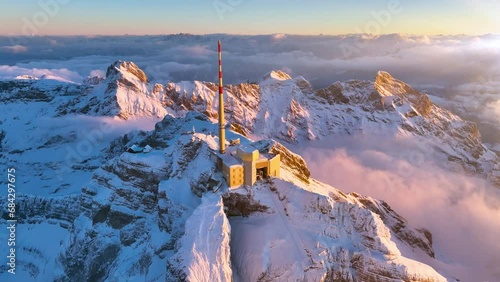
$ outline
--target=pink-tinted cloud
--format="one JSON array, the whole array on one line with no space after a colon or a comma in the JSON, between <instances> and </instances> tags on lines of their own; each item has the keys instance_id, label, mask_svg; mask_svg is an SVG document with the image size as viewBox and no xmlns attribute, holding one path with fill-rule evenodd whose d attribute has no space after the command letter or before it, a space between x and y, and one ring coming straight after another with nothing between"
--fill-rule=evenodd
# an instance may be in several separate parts
<instances>
[{"instance_id":1,"label":"pink-tinted cloud","mask_svg":"<svg viewBox=\"0 0 500 282\"><path fill-rule=\"evenodd\" d=\"M59 78L65 81L79 82L83 79L79 74L73 71L66 69L43 69L35 68L31 69L14 66L8 66L2 65L4 66L0 66L0 79L10 79L14 78L18 76L27 75L39 78L46 76L48 77Z\"/></svg>"},{"instance_id":2,"label":"pink-tinted cloud","mask_svg":"<svg viewBox=\"0 0 500 282\"><path fill-rule=\"evenodd\" d=\"M20 45L15 45L13 46L6 46L0 47L0 51L1 50L8 53L24 53L28 51L28 48L24 46Z\"/></svg>"},{"instance_id":3,"label":"pink-tinted cloud","mask_svg":"<svg viewBox=\"0 0 500 282\"><path fill-rule=\"evenodd\" d=\"M307 161L313 176L346 192L356 192L387 201L392 208L409 220L414 227L424 227L430 230L434 237L434 246L438 254L437 259L444 263L430 260L428 263L463 281L500 281L500 207L500 191L496 188L491 187L484 180L453 173L439 167L441 160L434 160L431 155L426 155L423 162L413 163L403 156L412 145L412 140L405 140L403 145L391 137L369 136L354 136L350 137L337 137L311 147L303 149L301 153Z\"/></svg>"}]
</instances>

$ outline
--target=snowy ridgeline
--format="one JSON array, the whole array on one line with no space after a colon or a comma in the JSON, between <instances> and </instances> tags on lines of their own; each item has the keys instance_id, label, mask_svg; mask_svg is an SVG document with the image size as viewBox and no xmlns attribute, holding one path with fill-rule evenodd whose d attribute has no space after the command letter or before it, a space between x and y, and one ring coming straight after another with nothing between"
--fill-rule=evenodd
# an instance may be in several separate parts
<instances>
[{"instance_id":1,"label":"snowy ridgeline","mask_svg":"<svg viewBox=\"0 0 500 282\"><path fill-rule=\"evenodd\" d=\"M355 194L347 195L334 188L311 179L309 170L303 159L275 141L261 141L254 145L261 150L279 152L282 158L281 179L261 182L251 189L241 189L228 192L224 186L215 194L211 192L213 182L221 179L210 156L217 147L216 107L218 103L215 84L203 82L186 82L149 85L146 75L134 63L117 62L108 68L107 77L80 85L47 79L2 82L2 109L13 114L2 119L1 144L2 160L19 170L19 234L33 234L19 237L17 281L230 281L378 281L444 281L454 274L445 267L431 267L420 262L440 266L444 264L436 261L430 233L423 229L415 229L385 203ZM283 143L305 146L307 142L333 134L382 131L397 136L411 136L450 160L450 169L483 175L495 183L500 178L498 157L482 145L476 126L431 103L428 97L381 71L374 82L348 81L315 91L303 77L293 78L282 72L271 72L258 84L226 85L226 115L230 123L227 140L239 138L244 146L252 143L246 136L258 139L273 138ZM135 145L139 147L151 146L147 153L136 154L124 152ZM0 280L11 281L3 263ZM7 245L0 245L0 253L7 253Z\"/></svg>"},{"instance_id":2,"label":"snowy ridgeline","mask_svg":"<svg viewBox=\"0 0 500 282\"><path fill-rule=\"evenodd\" d=\"M197 111L216 121L218 103L217 84L197 81L170 82L163 84L150 84L147 75L134 63L118 61L109 67L105 78L93 78L80 85L46 78L37 80L23 79L0 82L0 99L5 102L2 106L14 115L4 117L0 137L3 150L12 154L7 155L8 161L32 165L41 174L47 175L46 166L50 167L57 178L52 175L37 178L30 186L43 187L37 193L49 194L66 190L67 195L76 192L81 188L75 188L71 181L78 176L80 184L90 179L91 173L111 156L101 154L113 139L135 129L152 129L155 123L167 115L182 117L189 111ZM358 81L336 82L324 89L314 89L309 82L302 77L292 78L281 70L268 73L259 83L247 83L225 86L224 93L226 118L233 130L257 140L268 138L303 146L310 140L319 140L332 135L361 134L379 134L397 139L410 137L420 144L419 149L425 156L434 155L447 160L446 165L448 169L474 175L482 175L500 188L500 157L483 145L476 125L432 103L428 96L414 89L385 72L379 72L373 81ZM46 155L55 155L50 161L45 159Z\"/></svg>"},{"instance_id":3,"label":"snowy ridgeline","mask_svg":"<svg viewBox=\"0 0 500 282\"><path fill-rule=\"evenodd\" d=\"M224 187L217 193L209 192L209 179L220 179L209 154L217 148L216 125L200 114L192 112L182 119L167 117L150 132L131 134L125 148L133 144L151 144L152 139L156 140L155 149L147 153L122 153L111 159L93 173L91 180L83 186L82 193L78 198L70 196L58 200L45 197L24 197L19 199L22 213L23 233L39 232L41 237L34 238L24 237L19 253L18 276L25 281L55 280L60 281L165 281L232 281L306 280L311 281L343 279L349 281L368 281L377 277L417 281L446 281L443 277L428 266L413 260L415 253L429 257L435 255L426 232L410 228L406 222L383 203L356 195L346 195L334 188L311 179L302 159L274 141L255 144L262 150L280 150L283 156L282 179L260 182L250 190L242 188L230 192ZM249 140L235 132L228 132L228 138L240 138L243 144L250 144ZM39 238L51 243L41 246ZM2 279L11 279L7 274L2 274Z\"/></svg>"},{"instance_id":4,"label":"snowy ridgeline","mask_svg":"<svg viewBox=\"0 0 500 282\"><path fill-rule=\"evenodd\" d=\"M500 187L500 158L492 151L486 148L482 143L477 125L433 104L429 97L383 71L376 74L374 81L365 81L353 80L345 82L336 82L324 89L314 89L308 81L302 77L292 78L282 71L271 71L258 83L244 83L236 85L226 85L224 94L226 118L239 133L257 138L274 138L280 141L298 144L332 135L355 134L379 134L401 136L411 136L418 139L425 154L437 153L450 161L450 169L463 171L468 174L481 174ZM216 118L218 103L217 87L214 83L197 81L169 82L165 84L150 84L145 73L133 63L119 61L109 67L106 79L93 86L86 84L80 87L88 88L84 95L75 97L57 108L58 114L78 113L88 115L103 115L131 119L149 117L161 119L166 115L180 117L185 115L187 111L197 111L211 118Z\"/></svg>"}]
</instances>

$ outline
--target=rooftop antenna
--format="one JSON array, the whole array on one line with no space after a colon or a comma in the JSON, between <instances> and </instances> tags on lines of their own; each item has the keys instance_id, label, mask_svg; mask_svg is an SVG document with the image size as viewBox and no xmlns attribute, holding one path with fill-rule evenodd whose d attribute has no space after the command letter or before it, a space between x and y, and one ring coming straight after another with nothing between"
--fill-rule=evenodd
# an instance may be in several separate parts
<instances>
[{"instance_id":1,"label":"rooftop antenna","mask_svg":"<svg viewBox=\"0 0 500 282\"><path fill-rule=\"evenodd\" d=\"M218 114L219 128L219 143L220 153L223 154L225 153L225 133L224 122L225 124L224 117L224 108L223 91L222 70L222 57L221 42L219 39L218 44L218 51L219 73L219 110Z\"/></svg>"}]
</instances>

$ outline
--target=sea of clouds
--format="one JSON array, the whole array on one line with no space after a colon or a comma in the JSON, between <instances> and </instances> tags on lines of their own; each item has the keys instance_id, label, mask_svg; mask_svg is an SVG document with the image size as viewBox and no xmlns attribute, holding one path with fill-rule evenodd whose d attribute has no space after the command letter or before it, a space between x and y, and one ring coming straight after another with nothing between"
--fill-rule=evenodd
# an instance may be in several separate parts
<instances>
[{"instance_id":1,"label":"sea of clouds","mask_svg":"<svg viewBox=\"0 0 500 282\"><path fill-rule=\"evenodd\" d=\"M433 151L424 151L415 138L380 134L374 135L359 134L354 136L337 136L310 144L309 146L295 149L305 158L313 177L340 189L344 192L354 192L384 200L397 212L407 219L413 227L426 227L433 235L433 246L437 253L436 260L421 258L417 259L432 266L442 274L464 281L500 281L500 203L500 190L482 179L451 172L442 166L445 160L437 158ZM411 155L419 154L419 162L412 162Z\"/></svg>"}]
</instances>

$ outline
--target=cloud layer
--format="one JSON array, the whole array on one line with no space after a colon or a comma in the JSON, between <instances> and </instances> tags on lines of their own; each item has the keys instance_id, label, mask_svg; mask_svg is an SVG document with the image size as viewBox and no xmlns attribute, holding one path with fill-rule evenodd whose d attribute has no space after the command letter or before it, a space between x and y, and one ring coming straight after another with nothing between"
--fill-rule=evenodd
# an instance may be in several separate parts
<instances>
[{"instance_id":1,"label":"cloud layer","mask_svg":"<svg viewBox=\"0 0 500 282\"><path fill-rule=\"evenodd\" d=\"M312 172L312 176L341 189L345 192L355 192L385 200L399 213L409 220L412 226L428 228L433 233L434 246L438 254L437 259L448 264L447 266L435 261L427 261L435 268L463 281L500 281L500 220L500 191L490 186L482 180L449 172L437 166L442 160L434 160L431 154L425 154L422 162L412 162L408 153L419 149L412 139L399 140L388 136L356 136L338 137L316 143L312 146L298 150L306 160Z\"/></svg>"},{"instance_id":2,"label":"cloud layer","mask_svg":"<svg viewBox=\"0 0 500 282\"><path fill-rule=\"evenodd\" d=\"M46 68L66 68L76 71L83 77L89 75L90 70L105 66L118 59L134 61L161 79L184 80L211 78L217 75L209 72L217 68L215 55L217 39L223 40L225 74L230 82L256 80L272 69L287 69L295 75L303 75L319 87L328 85L333 82L352 78L371 79L378 70L386 70L412 84L444 86L451 85L460 85L486 79L500 72L499 59L500 36L488 35L478 37L464 36L404 36L397 34L377 36L370 35L324 36L271 35L253 36L215 35L182 35L111 37L107 36L93 37L0 37L0 65L15 65L40 68L40 63ZM155 69L167 64L172 66L167 73L154 73Z\"/></svg>"},{"instance_id":3,"label":"cloud layer","mask_svg":"<svg viewBox=\"0 0 500 282\"><path fill-rule=\"evenodd\" d=\"M194 80L217 81L216 41L221 39L223 43L224 79L227 83L257 81L266 73L274 69L284 70L294 76L302 75L316 87L325 87L336 81L355 79L372 80L377 71L385 70L402 80L433 95L436 101L466 117L478 121L488 143L500 143L499 105L500 93L500 35L468 36L405 36L398 34L382 35L304 36L278 34L255 36L217 35L193 35L180 34L160 36L109 36L87 37L83 36L61 37L0 37L0 79L25 74L39 76L46 74L55 75L71 81L80 82L90 75L102 75L108 66L116 60L130 60L138 64L154 82Z\"/></svg>"}]
</instances>

